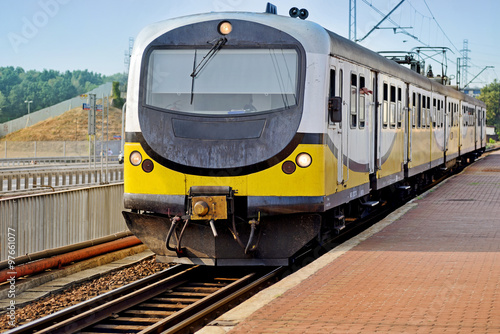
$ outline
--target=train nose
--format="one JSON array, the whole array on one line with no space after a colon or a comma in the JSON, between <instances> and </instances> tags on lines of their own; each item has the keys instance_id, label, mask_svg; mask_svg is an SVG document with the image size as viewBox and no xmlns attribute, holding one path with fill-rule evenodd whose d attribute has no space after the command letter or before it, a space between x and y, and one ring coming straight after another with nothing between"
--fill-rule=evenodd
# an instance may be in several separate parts
<instances>
[{"instance_id":1,"label":"train nose","mask_svg":"<svg viewBox=\"0 0 500 334\"><path fill-rule=\"evenodd\" d=\"M208 204L204 201L199 201L194 204L193 209L194 213L199 216L205 216L209 212L209 208Z\"/></svg>"}]
</instances>

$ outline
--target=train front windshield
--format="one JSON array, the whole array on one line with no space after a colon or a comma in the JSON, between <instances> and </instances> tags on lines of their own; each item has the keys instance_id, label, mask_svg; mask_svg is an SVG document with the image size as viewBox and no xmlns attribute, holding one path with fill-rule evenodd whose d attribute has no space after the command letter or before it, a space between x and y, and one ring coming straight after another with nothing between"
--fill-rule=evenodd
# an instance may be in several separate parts
<instances>
[{"instance_id":1,"label":"train front windshield","mask_svg":"<svg viewBox=\"0 0 500 334\"><path fill-rule=\"evenodd\" d=\"M223 48L211 57L208 49L172 50L159 49L151 51L148 66L146 92L145 96L147 105L163 109L189 113L218 115L245 114L266 111L287 109L297 104L298 86L298 55L296 49L229 49Z\"/></svg>"}]
</instances>

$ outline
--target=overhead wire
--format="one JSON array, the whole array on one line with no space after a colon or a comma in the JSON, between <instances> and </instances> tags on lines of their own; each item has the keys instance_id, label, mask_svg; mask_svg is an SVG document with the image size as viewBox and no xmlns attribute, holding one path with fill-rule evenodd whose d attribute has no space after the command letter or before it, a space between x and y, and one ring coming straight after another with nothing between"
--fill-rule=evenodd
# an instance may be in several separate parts
<instances>
[{"instance_id":1,"label":"overhead wire","mask_svg":"<svg viewBox=\"0 0 500 334\"><path fill-rule=\"evenodd\" d=\"M407 35L413 38L422 44L426 46L430 46L429 45L422 41L417 37L409 33L406 29L402 27L389 17L386 19L395 25L398 26L402 33ZM377 8L371 3L366 0L362 0L363 2L369 6L379 14L383 17L387 16L385 14Z\"/></svg>"},{"instance_id":2,"label":"overhead wire","mask_svg":"<svg viewBox=\"0 0 500 334\"><path fill-rule=\"evenodd\" d=\"M425 24L429 27L428 31L429 36L428 39L430 43L432 29L430 27L432 22L434 22L443 35L453 48L455 50L462 55L462 51L458 49L458 48L451 40L437 20L430 8L426 0L423 0L424 3L431 16L426 15L422 13L412 4L410 0L405 1L413 10L413 19L410 12L410 21L413 27L417 26L418 21L420 21L420 29L419 36L423 36L425 34L424 29ZM423 45L429 47L430 45L422 40L420 39L422 38L409 33L406 29L389 17L386 19L399 28L402 33L411 37ZM383 17L386 15L376 7L374 6L372 1L362 0L362 1ZM440 63L441 62L433 57L435 56L428 56L428 58ZM479 67L469 60L469 64L473 67ZM450 59L449 61L456 66L457 62ZM472 73L466 68L467 73L472 75ZM421 18L418 20L417 14ZM425 22L427 18L428 22ZM401 13L402 16L402 10Z\"/></svg>"},{"instance_id":3,"label":"overhead wire","mask_svg":"<svg viewBox=\"0 0 500 334\"><path fill-rule=\"evenodd\" d=\"M435 23L444 36L448 41L453 48L461 55L463 50L459 50L458 48L451 40L444 30L435 17L426 0L423 0L424 3L431 16L432 19ZM424 17L426 17L425 15L421 13L412 5L410 1L408 1L409 5L417 12ZM471 67L481 68L482 67L475 65L472 61L468 60L471 65ZM450 60L450 62L456 65L458 64L454 61ZM468 74L472 74L468 69L464 69L466 70Z\"/></svg>"},{"instance_id":4,"label":"overhead wire","mask_svg":"<svg viewBox=\"0 0 500 334\"><path fill-rule=\"evenodd\" d=\"M426 0L423 0L424 3L433 19L436 24L448 41L453 47L456 50L461 54L462 54L462 50L459 50L451 40L448 36L435 17L430 8ZM473 66L471 67L476 67L479 69L481 69L481 67L476 65L472 62L469 59L469 63ZM468 69L466 69L467 73L473 75ZM450 62L454 63L453 61Z\"/></svg>"},{"instance_id":5,"label":"overhead wire","mask_svg":"<svg viewBox=\"0 0 500 334\"><path fill-rule=\"evenodd\" d=\"M428 5L426 1L427 0L423 0L423 1L432 17L432 18L441 31L449 42L456 50L460 52L456 46L455 46L451 40L447 35L435 17Z\"/></svg>"}]
</instances>

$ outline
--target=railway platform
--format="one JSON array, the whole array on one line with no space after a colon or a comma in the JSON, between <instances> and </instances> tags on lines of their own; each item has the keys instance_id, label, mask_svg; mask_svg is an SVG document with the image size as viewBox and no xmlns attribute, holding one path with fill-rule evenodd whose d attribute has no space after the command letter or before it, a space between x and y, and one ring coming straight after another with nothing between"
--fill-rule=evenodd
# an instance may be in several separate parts
<instances>
[{"instance_id":1,"label":"railway platform","mask_svg":"<svg viewBox=\"0 0 500 334\"><path fill-rule=\"evenodd\" d=\"M199 333L321 333L500 333L500 151L486 156L465 170L410 202L361 234L329 252L316 261L274 285L212 322Z\"/></svg>"}]
</instances>

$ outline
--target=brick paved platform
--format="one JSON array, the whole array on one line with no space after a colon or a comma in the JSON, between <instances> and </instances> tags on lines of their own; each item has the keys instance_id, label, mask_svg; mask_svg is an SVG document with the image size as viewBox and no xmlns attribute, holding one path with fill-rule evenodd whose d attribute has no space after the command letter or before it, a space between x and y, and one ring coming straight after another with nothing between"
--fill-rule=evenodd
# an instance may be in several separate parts
<instances>
[{"instance_id":1,"label":"brick paved platform","mask_svg":"<svg viewBox=\"0 0 500 334\"><path fill-rule=\"evenodd\" d=\"M408 204L362 234L330 252L311 265L264 291L203 329L200 333L223 333L232 329L232 333L500 333L500 153L493 153L444 183Z\"/></svg>"}]
</instances>

